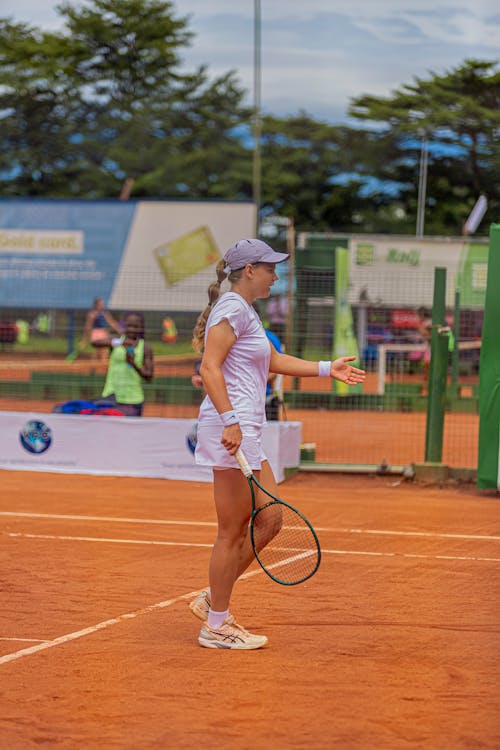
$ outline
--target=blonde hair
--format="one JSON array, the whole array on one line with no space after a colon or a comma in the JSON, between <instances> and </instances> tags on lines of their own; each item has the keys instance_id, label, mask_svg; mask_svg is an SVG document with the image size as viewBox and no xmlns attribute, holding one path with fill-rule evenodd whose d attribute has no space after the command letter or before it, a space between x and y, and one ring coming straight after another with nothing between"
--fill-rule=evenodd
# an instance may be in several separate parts
<instances>
[{"instance_id":1,"label":"blonde hair","mask_svg":"<svg viewBox=\"0 0 500 750\"><path fill-rule=\"evenodd\" d=\"M243 269L239 269L236 271L231 271L228 276L224 270L226 263L222 258L218 263L216 267L217 280L208 286L208 304L198 317L193 331L192 346L196 352L201 352L203 348L206 324L211 310L219 298L221 293L221 284L227 278L230 283L234 283L240 279Z\"/></svg>"}]
</instances>

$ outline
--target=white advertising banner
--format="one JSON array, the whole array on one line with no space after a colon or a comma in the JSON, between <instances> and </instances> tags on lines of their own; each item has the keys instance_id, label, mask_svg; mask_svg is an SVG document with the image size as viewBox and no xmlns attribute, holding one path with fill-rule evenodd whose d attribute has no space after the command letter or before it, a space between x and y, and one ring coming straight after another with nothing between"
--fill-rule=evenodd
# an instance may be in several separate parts
<instances>
[{"instance_id":1,"label":"white advertising banner","mask_svg":"<svg viewBox=\"0 0 500 750\"><path fill-rule=\"evenodd\" d=\"M207 302L207 287L216 280L215 267L226 251L238 238L252 235L255 222L255 206L249 203L184 202L170 203L152 201L138 203L109 302L109 307L113 309L124 309L190 311L203 309Z\"/></svg>"},{"instance_id":2,"label":"white advertising banner","mask_svg":"<svg viewBox=\"0 0 500 750\"><path fill-rule=\"evenodd\" d=\"M215 280L215 265L229 247L240 238L254 235L256 207L252 201L165 201L49 199L0 199L0 274L3 306L49 309L88 310L93 298L101 296L112 310L200 311L206 305L208 285Z\"/></svg>"},{"instance_id":3,"label":"white advertising banner","mask_svg":"<svg viewBox=\"0 0 500 750\"><path fill-rule=\"evenodd\" d=\"M197 481L212 481L211 469L197 466L187 440L196 421L187 419L136 418L84 415L44 414L25 412L0 412L0 469L21 470L121 476L132 476ZM264 449L278 482L284 481L285 468L298 468L300 458L301 422L271 422L265 426L263 436Z\"/></svg>"},{"instance_id":4,"label":"white advertising banner","mask_svg":"<svg viewBox=\"0 0 500 750\"><path fill-rule=\"evenodd\" d=\"M349 243L351 265L350 270L350 281L349 300L354 306L364 299L367 303L409 307L417 307L424 304L431 306L433 299L434 277L435 268L440 267L447 269L446 305L453 308L455 290L458 285L462 295L462 304L481 306L484 302L488 242L473 242L469 240L425 239L402 237L357 235L350 238Z\"/></svg>"}]
</instances>

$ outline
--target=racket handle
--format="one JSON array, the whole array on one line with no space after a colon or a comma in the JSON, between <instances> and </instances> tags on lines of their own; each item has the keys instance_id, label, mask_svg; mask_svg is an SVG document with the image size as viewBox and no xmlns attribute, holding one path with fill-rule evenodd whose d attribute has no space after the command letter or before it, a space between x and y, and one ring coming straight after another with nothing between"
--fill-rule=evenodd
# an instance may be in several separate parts
<instances>
[{"instance_id":1,"label":"racket handle","mask_svg":"<svg viewBox=\"0 0 500 750\"><path fill-rule=\"evenodd\" d=\"M247 460L242 450L239 448L235 455L235 457L240 467L242 472L247 478L251 476L253 472L249 465Z\"/></svg>"}]
</instances>

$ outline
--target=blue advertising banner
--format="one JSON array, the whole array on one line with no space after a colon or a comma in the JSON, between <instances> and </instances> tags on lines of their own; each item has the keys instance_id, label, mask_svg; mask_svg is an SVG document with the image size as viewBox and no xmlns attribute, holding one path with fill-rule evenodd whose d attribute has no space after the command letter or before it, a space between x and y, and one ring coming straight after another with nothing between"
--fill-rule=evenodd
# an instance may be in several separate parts
<instances>
[{"instance_id":1,"label":"blue advertising banner","mask_svg":"<svg viewBox=\"0 0 500 750\"><path fill-rule=\"evenodd\" d=\"M102 297L107 305L116 310L200 310L206 304L206 288L214 279L215 264L238 238L252 236L256 211L254 202L75 200L34 199L0 199L0 308L88 309L94 297Z\"/></svg>"},{"instance_id":2,"label":"blue advertising banner","mask_svg":"<svg viewBox=\"0 0 500 750\"><path fill-rule=\"evenodd\" d=\"M0 305L7 307L35 307L72 309L87 308L92 298L98 296L109 299L136 208L137 202L24 199L0 200Z\"/></svg>"}]
</instances>

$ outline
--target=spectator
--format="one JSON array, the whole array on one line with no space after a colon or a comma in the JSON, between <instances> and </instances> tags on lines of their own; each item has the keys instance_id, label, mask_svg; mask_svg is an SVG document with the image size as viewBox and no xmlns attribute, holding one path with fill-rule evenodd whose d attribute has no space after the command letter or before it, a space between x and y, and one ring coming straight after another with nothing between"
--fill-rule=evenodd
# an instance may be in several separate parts
<instances>
[{"instance_id":1,"label":"spectator","mask_svg":"<svg viewBox=\"0 0 500 750\"><path fill-rule=\"evenodd\" d=\"M422 351L422 358L421 358L424 383L427 383L429 374L430 358L431 353L430 346L432 327L432 319L430 311L425 307L421 307L417 310L419 317L419 323L418 332L424 344L424 348Z\"/></svg>"},{"instance_id":2,"label":"spectator","mask_svg":"<svg viewBox=\"0 0 500 750\"><path fill-rule=\"evenodd\" d=\"M197 442L197 438L198 422L196 421L186 436L187 445L191 452L194 454ZM198 360L195 365L191 380L193 387L203 390L203 382L200 374L201 360Z\"/></svg>"},{"instance_id":3,"label":"spectator","mask_svg":"<svg viewBox=\"0 0 500 750\"><path fill-rule=\"evenodd\" d=\"M282 382L283 376L269 371L266 389L266 399L265 406L266 420L273 421L279 420L280 416L280 407L283 403L282 396ZM279 337L272 330L265 329L266 336L278 353L284 353L284 347Z\"/></svg>"},{"instance_id":4,"label":"spectator","mask_svg":"<svg viewBox=\"0 0 500 750\"><path fill-rule=\"evenodd\" d=\"M79 346L79 350L83 350L88 343L95 345L102 341L106 342L104 347L96 346L97 359L105 359L106 348L110 333L110 330L119 335L121 335L123 329L110 313L106 310L104 300L100 297L96 297L90 310L87 315L82 339Z\"/></svg>"},{"instance_id":5,"label":"spectator","mask_svg":"<svg viewBox=\"0 0 500 750\"><path fill-rule=\"evenodd\" d=\"M127 416L142 416L144 400L142 381L151 382L153 375L153 356L151 347L144 341L144 319L141 313L131 312L125 316L125 333L118 338L101 339L93 342L94 347L103 348L107 347L110 353L107 375L102 395L103 399L117 407Z\"/></svg>"},{"instance_id":6,"label":"spectator","mask_svg":"<svg viewBox=\"0 0 500 750\"><path fill-rule=\"evenodd\" d=\"M162 340L166 343L177 343L178 334L176 325L174 321L171 317L168 316L163 319L162 324L163 331L161 336Z\"/></svg>"}]
</instances>

